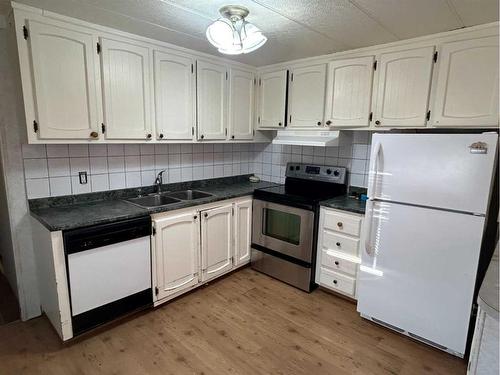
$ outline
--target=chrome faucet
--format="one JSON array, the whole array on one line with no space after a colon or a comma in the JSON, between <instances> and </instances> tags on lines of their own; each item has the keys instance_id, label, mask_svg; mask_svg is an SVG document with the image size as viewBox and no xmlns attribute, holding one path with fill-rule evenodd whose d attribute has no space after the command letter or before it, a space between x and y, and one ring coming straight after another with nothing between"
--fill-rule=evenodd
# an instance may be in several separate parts
<instances>
[{"instance_id":1,"label":"chrome faucet","mask_svg":"<svg viewBox=\"0 0 500 375\"><path fill-rule=\"evenodd\" d=\"M165 170L161 170L157 175L156 180L155 178L156 192L157 194L161 193L161 186L163 183L163 173L167 171Z\"/></svg>"}]
</instances>

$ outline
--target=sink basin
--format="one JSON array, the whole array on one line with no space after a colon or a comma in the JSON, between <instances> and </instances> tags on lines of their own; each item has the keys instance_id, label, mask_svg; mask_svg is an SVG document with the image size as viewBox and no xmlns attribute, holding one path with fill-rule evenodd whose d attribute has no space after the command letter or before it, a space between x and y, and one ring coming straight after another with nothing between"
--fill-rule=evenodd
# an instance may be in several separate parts
<instances>
[{"instance_id":1,"label":"sink basin","mask_svg":"<svg viewBox=\"0 0 500 375\"><path fill-rule=\"evenodd\" d=\"M145 207L154 207L161 206L174 203L179 202L179 200L169 196L156 194L157 195L152 195L141 197L128 199L127 201L140 206Z\"/></svg>"},{"instance_id":2,"label":"sink basin","mask_svg":"<svg viewBox=\"0 0 500 375\"><path fill-rule=\"evenodd\" d=\"M208 197L214 195L212 194L195 190L186 190L182 191L179 191L166 194L168 195L166 196L171 197L182 200L193 200Z\"/></svg>"}]
</instances>

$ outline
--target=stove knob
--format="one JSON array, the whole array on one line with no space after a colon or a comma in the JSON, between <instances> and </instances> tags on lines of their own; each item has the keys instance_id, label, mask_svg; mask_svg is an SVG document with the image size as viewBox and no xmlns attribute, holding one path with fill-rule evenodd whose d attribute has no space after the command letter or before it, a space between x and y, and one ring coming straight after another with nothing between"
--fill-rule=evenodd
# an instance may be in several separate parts
<instances>
[{"instance_id":1,"label":"stove knob","mask_svg":"<svg viewBox=\"0 0 500 375\"><path fill-rule=\"evenodd\" d=\"M334 176L339 176L340 174L341 173L337 170L336 170L333 172Z\"/></svg>"},{"instance_id":2,"label":"stove knob","mask_svg":"<svg viewBox=\"0 0 500 375\"><path fill-rule=\"evenodd\" d=\"M295 168L295 170L298 170L296 171L300 170L300 166L298 164Z\"/></svg>"},{"instance_id":3,"label":"stove knob","mask_svg":"<svg viewBox=\"0 0 500 375\"><path fill-rule=\"evenodd\" d=\"M294 166L290 166L289 170L290 169L292 172L294 170Z\"/></svg>"},{"instance_id":4,"label":"stove knob","mask_svg":"<svg viewBox=\"0 0 500 375\"><path fill-rule=\"evenodd\" d=\"M332 172L332 170L331 169L327 169L326 172L329 176Z\"/></svg>"}]
</instances>

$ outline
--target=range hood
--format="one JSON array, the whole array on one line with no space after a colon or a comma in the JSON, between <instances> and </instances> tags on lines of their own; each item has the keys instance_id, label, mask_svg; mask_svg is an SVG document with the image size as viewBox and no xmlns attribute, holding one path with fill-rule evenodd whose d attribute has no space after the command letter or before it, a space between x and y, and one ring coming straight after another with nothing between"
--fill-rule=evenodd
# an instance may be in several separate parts
<instances>
[{"instance_id":1,"label":"range hood","mask_svg":"<svg viewBox=\"0 0 500 375\"><path fill-rule=\"evenodd\" d=\"M273 144L288 145L315 146L325 147L328 146L338 146L341 135L341 131L298 131L282 130L277 132L276 136L272 142Z\"/></svg>"}]
</instances>

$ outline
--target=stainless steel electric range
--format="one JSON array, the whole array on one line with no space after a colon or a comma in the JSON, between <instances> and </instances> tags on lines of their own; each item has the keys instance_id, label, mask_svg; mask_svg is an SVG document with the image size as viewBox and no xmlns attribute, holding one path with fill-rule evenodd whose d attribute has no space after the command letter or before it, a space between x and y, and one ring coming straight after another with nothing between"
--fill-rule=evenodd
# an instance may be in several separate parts
<instances>
[{"instance_id":1,"label":"stainless steel electric range","mask_svg":"<svg viewBox=\"0 0 500 375\"><path fill-rule=\"evenodd\" d=\"M320 202L346 193L347 189L346 181L347 173L345 168L332 166L295 163L287 163L285 184L268 188L256 189L254 193L253 210L252 243L251 264L252 268L285 282L305 291L310 292L315 288L314 271L315 266Z\"/></svg>"}]
</instances>

